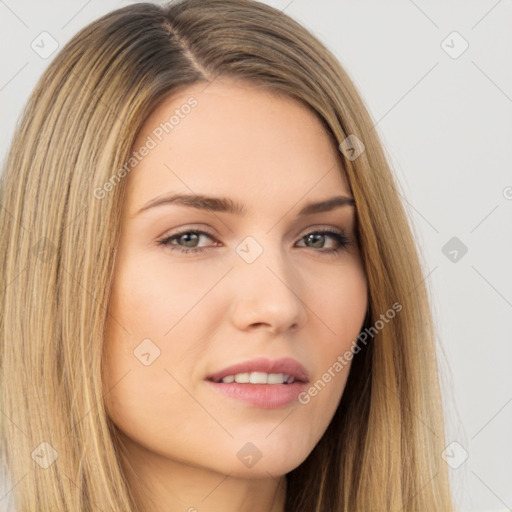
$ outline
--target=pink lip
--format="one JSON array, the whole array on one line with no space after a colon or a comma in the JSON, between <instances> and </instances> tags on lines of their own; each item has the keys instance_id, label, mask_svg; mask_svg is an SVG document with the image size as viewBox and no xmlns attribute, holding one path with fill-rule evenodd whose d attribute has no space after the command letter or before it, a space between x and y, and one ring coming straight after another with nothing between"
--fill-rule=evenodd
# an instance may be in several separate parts
<instances>
[{"instance_id":1,"label":"pink lip","mask_svg":"<svg viewBox=\"0 0 512 512\"><path fill-rule=\"evenodd\" d=\"M257 408L273 409L285 406L295 401L300 393L305 389L308 381L308 373L304 366L291 358L284 358L271 361L265 358L260 358L228 367L207 377L207 381L215 391L229 397L243 401ZM259 372L270 373L281 373L295 377L295 382L287 384L273 384L227 383L220 382L223 377L239 373Z\"/></svg>"}]
</instances>

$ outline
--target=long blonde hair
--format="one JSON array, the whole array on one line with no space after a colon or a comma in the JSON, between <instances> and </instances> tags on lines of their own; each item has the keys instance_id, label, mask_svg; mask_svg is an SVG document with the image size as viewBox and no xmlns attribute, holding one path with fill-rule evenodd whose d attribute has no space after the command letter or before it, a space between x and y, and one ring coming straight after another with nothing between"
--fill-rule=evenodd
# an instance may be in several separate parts
<instances>
[{"instance_id":1,"label":"long blonde hair","mask_svg":"<svg viewBox=\"0 0 512 512\"><path fill-rule=\"evenodd\" d=\"M400 313L363 343L354 357L342 400L328 429L305 461L287 475L286 511L316 512L411 511L447 512L453 509L446 466L440 456L444 448L444 428L432 317L419 254L387 160L371 119L352 82L335 57L303 27L279 10L252 0L184 0L160 6L144 2L118 9L83 28L60 52L37 83L20 120L1 177L1 248L0 359L1 451L18 511L138 511L122 470L117 434L105 411L101 371L102 342L119 234L126 179L121 181L101 200L94 194L129 158L133 142L146 118L162 100L196 82L207 85L219 76L246 81L298 99L318 114L336 147L352 134L364 143L365 149L355 160L340 153L356 205L358 236L369 289L369 307L364 329L370 329L395 302L402 306Z\"/></svg>"}]
</instances>

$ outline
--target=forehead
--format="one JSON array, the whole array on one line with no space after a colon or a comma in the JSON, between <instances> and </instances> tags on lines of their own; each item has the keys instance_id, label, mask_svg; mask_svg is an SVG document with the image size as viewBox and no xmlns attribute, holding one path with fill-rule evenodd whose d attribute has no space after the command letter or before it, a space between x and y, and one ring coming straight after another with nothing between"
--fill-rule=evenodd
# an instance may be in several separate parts
<instances>
[{"instance_id":1,"label":"forehead","mask_svg":"<svg viewBox=\"0 0 512 512\"><path fill-rule=\"evenodd\" d=\"M315 197L336 193L351 194L337 149L321 121L311 109L294 99L251 84L243 84L219 79L207 86L203 83L185 89L163 101L150 115L144 124L133 147L134 152L145 147L151 147L139 161L129 176L128 197L133 206L132 211L154 197L166 192L208 193L236 198L245 203L250 199L265 198L269 201L277 199L298 201L300 197L310 193Z\"/></svg>"}]
</instances>

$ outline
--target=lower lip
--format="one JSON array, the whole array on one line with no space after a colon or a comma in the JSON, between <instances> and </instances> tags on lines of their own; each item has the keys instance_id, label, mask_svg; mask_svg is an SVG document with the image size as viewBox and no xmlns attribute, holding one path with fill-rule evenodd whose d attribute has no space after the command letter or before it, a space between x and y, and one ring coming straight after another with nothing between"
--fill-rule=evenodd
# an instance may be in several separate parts
<instances>
[{"instance_id":1,"label":"lower lip","mask_svg":"<svg viewBox=\"0 0 512 512\"><path fill-rule=\"evenodd\" d=\"M220 383L208 381L215 391L225 395L245 402L255 407L267 409L273 409L286 406L297 400L298 395L306 388L306 384L302 382L296 382L288 384L262 384Z\"/></svg>"}]
</instances>

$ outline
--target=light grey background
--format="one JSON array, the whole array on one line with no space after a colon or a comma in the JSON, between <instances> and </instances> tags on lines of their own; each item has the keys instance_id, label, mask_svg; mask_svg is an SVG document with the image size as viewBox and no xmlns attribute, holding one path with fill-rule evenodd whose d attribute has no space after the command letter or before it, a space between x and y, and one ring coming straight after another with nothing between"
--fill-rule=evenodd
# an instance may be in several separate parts
<instances>
[{"instance_id":1,"label":"light grey background","mask_svg":"<svg viewBox=\"0 0 512 512\"><path fill-rule=\"evenodd\" d=\"M451 444L443 455L449 463L454 495L460 511L512 511L512 349L510 329L512 325L512 34L512 1L351 0L347 1L321 0L266 0L269 4L286 12L309 28L335 53L359 89L373 117L402 190L425 262L424 276L431 292L438 333L447 419L447 441ZM1 159L6 153L17 118L37 79L55 55L42 59L31 47L32 42L42 46L40 33L48 31L61 47L81 28L103 14L133 2L114 0L44 0L0 0L0 51ZM457 237L458 246L443 248L452 237ZM468 248L463 256L460 242Z\"/></svg>"}]
</instances>

